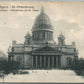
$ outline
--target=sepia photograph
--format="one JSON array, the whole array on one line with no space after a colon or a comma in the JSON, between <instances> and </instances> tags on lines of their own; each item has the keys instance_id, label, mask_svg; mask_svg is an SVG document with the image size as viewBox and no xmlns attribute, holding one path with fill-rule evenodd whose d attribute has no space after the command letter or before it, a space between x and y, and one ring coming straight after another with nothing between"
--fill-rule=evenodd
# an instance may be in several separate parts
<instances>
[{"instance_id":1,"label":"sepia photograph","mask_svg":"<svg viewBox=\"0 0 84 84\"><path fill-rule=\"evenodd\" d=\"M80 2L72 1L71 2L65 1L52 1L54 2L46 1L4 1L0 1L0 82L11 82L15 83L16 82L21 83L19 82L28 83L84 83L84 33L84 2L78 1Z\"/></svg>"}]
</instances>

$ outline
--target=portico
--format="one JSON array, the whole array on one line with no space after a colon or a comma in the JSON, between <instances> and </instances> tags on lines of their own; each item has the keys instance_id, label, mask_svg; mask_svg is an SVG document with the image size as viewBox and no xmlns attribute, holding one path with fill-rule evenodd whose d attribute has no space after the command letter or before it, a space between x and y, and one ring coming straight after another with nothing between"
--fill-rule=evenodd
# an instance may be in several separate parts
<instances>
[{"instance_id":1,"label":"portico","mask_svg":"<svg viewBox=\"0 0 84 84\"><path fill-rule=\"evenodd\" d=\"M55 68L59 68L61 65L61 53L60 52L56 52L56 50L55 49L50 47L49 46L45 46L47 47L44 47L40 49L33 51L32 56L32 68L42 69L43 67L43 69L46 68L44 69L49 68L47 69ZM53 49L54 51L51 50Z\"/></svg>"},{"instance_id":2,"label":"portico","mask_svg":"<svg viewBox=\"0 0 84 84\"><path fill-rule=\"evenodd\" d=\"M35 68L42 68L40 69L45 68L56 68L60 67L61 61L60 62L61 56L32 56L32 67Z\"/></svg>"}]
</instances>

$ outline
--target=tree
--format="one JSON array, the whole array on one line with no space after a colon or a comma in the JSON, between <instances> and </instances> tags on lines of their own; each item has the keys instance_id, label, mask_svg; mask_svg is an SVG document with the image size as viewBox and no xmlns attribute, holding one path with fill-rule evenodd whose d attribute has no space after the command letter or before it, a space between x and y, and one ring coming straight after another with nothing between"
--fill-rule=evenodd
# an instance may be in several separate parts
<instances>
[{"instance_id":1,"label":"tree","mask_svg":"<svg viewBox=\"0 0 84 84\"><path fill-rule=\"evenodd\" d=\"M76 71L78 73L76 74L81 74L82 71L84 71L84 59L81 58L75 61L75 59L71 64L71 69Z\"/></svg>"},{"instance_id":2,"label":"tree","mask_svg":"<svg viewBox=\"0 0 84 84\"><path fill-rule=\"evenodd\" d=\"M19 69L20 63L17 61L9 61L5 59L1 59L0 62L0 71L4 71L5 74L9 74L10 73L18 70Z\"/></svg>"},{"instance_id":3,"label":"tree","mask_svg":"<svg viewBox=\"0 0 84 84\"><path fill-rule=\"evenodd\" d=\"M4 72L8 74L9 73L17 71L19 69L20 63L17 61L10 61L5 64Z\"/></svg>"}]
</instances>

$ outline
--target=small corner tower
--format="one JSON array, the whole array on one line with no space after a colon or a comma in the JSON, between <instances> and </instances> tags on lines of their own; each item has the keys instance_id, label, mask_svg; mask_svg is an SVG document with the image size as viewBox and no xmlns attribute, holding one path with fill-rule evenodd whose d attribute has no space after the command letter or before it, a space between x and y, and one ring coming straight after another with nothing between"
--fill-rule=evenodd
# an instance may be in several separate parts
<instances>
[{"instance_id":1,"label":"small corner tower","mask_svg":"<svg viewBox=\"0 0 84 84\"><path fill-rule=\"evenodd\" d=\"M58 45L60 46L64 46L65 44L65 38L63 34L62 35L62 31L58 38Z\"/></svg>"},{"instance_id":2,"label":"small corner tower","mask_svg":"<svg viewBox=\"0 0 84 84\"><path fill-rule=\"evenodd\" d=\"M28 45L31 43L31 35L28 31L25 37L25 43L23 44Z\"/></svg>"}]
</instances>

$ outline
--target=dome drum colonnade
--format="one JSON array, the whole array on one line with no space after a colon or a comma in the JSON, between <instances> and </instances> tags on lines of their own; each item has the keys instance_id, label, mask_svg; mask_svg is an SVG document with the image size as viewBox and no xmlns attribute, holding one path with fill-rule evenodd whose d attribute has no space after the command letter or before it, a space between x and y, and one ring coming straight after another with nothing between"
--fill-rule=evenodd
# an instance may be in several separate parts
<instances>
[{"instance_id":1,"label":"dome drum colonnade","mask_svg":"<svg viewBox=\"0 0 84 84\"><path fill-rule=\"evenodd\" d=\"M53 40L53 32L46 31L42 31L38 30L40 31L34 31L32 37L33 40L38 41L36 40L43 41L43 40L46 41L44 40L49 41Z\"/></svg>"}]
</instances>

